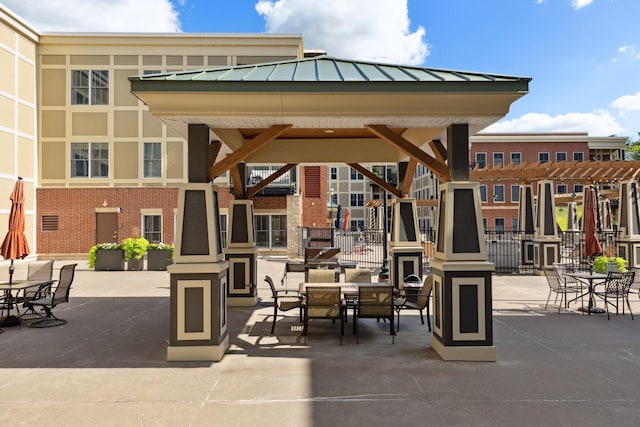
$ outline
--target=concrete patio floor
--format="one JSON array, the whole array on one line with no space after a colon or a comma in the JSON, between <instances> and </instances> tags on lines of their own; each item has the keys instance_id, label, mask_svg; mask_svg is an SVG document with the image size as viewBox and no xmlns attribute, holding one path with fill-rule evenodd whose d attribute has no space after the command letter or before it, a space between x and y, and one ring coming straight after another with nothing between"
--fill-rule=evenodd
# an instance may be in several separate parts
<instances>
[{"instance_id":1,"label":"concrete patio floor","mask_svg":"<svg viewBox=\"0 0 640 427\"><path fill-rule=\"evenodd\" d=\"M94 272L80 261L69 303L58 307L56 313L70 322L61 328L35 329L22 326L6 328L0 339L0 426L97 426L245 426L249 425L306 426L385 426L424 425L435 426L638 425L640 421L640 318L634 321L627 315L581 315L575 304L558 315L554 306L542 310L549 290L543 276L496 275L493 279L494 331L498 362L443 362L430 347L430 335L416 313L402 314L400 331L392 345L387 324L364 320L358 345L348 323L342 346L339 342L339 326L322 320L312 323L306 346L300 338L295 311L279 318L274 336L270 336L270 293L263 279L266 273L278 281L284 270L283 260L258 259L259 293L266 305L229 308L230 349L220 363L165 362L169 325L169 275L165 272ZM26 262L17 262L16 278L26 278ZM633 311L640 314L638 294L631 296ZM54 274L69 261L56 261ZM288 281L293 289L295 276Z\"/></svg>"}]
</instances>

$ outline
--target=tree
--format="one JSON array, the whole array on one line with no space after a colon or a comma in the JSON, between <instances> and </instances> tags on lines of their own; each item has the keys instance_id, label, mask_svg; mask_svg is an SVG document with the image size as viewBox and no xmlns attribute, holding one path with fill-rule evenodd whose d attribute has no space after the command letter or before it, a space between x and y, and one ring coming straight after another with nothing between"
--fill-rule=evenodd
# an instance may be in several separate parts
<instances>
[{"instance_id":1,"label":"tree","mask_svg":"<svg viewBox=\"0 0 640 427\"><path fill-rule=\"evenodd\" d=\"M640 160L640 132L638 132L638 137L635 141L631 141L631 139L628 140L627 153L628 153L631 160Z\"/></svg>"}]
</instances>

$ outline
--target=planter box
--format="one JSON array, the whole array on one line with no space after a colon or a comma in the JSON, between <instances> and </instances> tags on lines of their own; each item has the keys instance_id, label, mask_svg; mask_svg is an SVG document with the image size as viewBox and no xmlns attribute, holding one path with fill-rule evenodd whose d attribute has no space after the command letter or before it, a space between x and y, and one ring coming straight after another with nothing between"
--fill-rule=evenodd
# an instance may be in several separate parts
<instances>
[{"instance_id":1,"label":"planter box","mask_svg":"<svg viewBox=\"0 0 640 427\"><path fill-rule=\"evenodd\" d=\"M98 249L96 252L95 271L124 271L124 251L120 250L104 250Z\"/></svg>"},{"instance_id":2,"label":"planter box","mask_svg":"<svg viewBox=\"0 0 640 427\"><path fill-rule=\"evenodd\" d=\"M143 271L144 259L145 258L137 259L133 257L127 262L127 270L130 271Z\"/></svg>"},{"instance_id":3,"label":"planter box","mask_svg":"<svg viewBox=\"0 0 640 427\"><path fill-rule=\"evenodd\" d=\"M171 256L171 252L166 250L151 250L147 252L147 270L152 271L166 271L168 265L172 264L172 261L170 261Z\"/></svg>"}]
</instances>

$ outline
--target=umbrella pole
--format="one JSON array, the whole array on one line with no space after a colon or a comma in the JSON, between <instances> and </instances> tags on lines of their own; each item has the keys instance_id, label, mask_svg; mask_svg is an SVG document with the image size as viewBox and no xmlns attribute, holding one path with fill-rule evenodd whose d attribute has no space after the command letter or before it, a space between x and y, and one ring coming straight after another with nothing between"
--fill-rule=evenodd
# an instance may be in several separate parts
<instances>
[{"instance_id":1,"label":"umbrella pole","mask_svg":"<svg viewBox=\"0 0 640 427\"><path fill-rule=\"evenodd\" d=\"M9 286L13 285L12 284L12 279L15 268L14 265L14 261L12 258L10 262L9 273Z\"/></svg>"}]
</instances>

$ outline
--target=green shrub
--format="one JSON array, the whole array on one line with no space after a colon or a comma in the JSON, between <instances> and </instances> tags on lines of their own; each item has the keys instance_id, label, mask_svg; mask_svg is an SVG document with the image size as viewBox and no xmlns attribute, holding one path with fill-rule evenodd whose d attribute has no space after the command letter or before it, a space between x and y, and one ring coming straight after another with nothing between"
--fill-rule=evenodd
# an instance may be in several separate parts
<instances>
[{"instance_id":1,"label":"green shrub","mask_svg":"<svg viewBox=\"0 0 640 427\"><path fill-rule=\"evenodd\" d=\"M162 250L170 252L170 256L168 259L173 262L174 256L174 246L160 242L161 243L149 243L147 250L147 251L158 250Z\"/></svg>"},{"instance_id":2,"label":"green shrub","mask_svg":"<svg viewBox=\"0 0 640 427\"><path fill-rule=\"evenodd\" d=\"M611 262L616 264L616 267L619 272L627 272L627 263L625 259L620 257L608 257L603 255L595 258L594 263L594 271L601 273L607 273L607 264Z\"/></svg>"},{"instance_id":3,"label":"green shrub","mask_svg":"<svg viewBox=\"0 0 640 427\"><path fill-rule=\"evenodd\" d=\"M125 261L129 261L133 258L139 260L143 257L147 250L149 243L147 239L140 237L138 238L128 238L123 241L122 246L125 256Z\"/></svg>"},{"instance_id":4,"label":"green shrub","mask_svg":"<svg viewBox=\"0 0 640 427\"><path fill-rule=\"evenodd\" d=\"M123 249L121 244L113 243L101 243L91 247L89 253L89 268L95 268L95 263L97 255L97 249L104 250L121 250Z\"/></svg>"}]
</instances>

